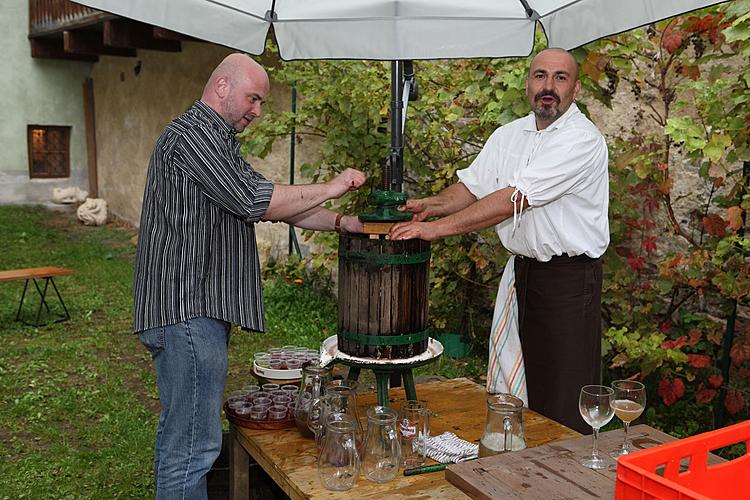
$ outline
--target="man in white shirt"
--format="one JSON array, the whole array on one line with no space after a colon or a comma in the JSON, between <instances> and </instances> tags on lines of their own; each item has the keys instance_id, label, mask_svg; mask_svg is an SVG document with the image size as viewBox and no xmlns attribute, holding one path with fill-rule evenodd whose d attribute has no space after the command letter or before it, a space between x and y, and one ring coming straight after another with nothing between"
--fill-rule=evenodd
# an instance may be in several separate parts
<instances>
[{"instance_id":1,"label":"man in white shirt","mask_svg":"<svg viewBox=\"0 0 750 500\"><path fill-rule=\"evenodd\" d=\"M601 318L600 303L602 276L600 257L609 245L608 206L608 154L604 137L573 103L581 88L576 61L567 51L553 48L542 51L532 61L526 85L527 96L533 112L496 130L470 166L457 172L460 181L432 197L410 200L404 208L415 213L411 221L397 224L390 232L391 239L419 238L429 240L480 230L494 225L503 246L515 255L515 283L518 300L518 321L525 365L529 407L583 433L588 430L577 409L578 395L582 385L599 383L601 378ZM428 223L429 217L440 217Z\"/></svg>"}]
</instances>

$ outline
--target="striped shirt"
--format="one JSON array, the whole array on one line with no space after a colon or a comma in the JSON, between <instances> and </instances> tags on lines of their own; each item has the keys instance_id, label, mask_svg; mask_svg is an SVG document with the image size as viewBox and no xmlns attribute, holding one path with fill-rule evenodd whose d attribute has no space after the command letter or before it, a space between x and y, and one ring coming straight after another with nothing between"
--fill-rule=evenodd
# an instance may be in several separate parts
<instances>
[{"instance_id":1,"label":"striped shirt","mask_svg":"<svg viewBox=\"0 0 750 500\"><path fill-rule=\"evenodd\" d=\"M134 277L134 332L172 324L196 317L211 317L258 331L264 331L262 291L254 225L266 212L273 190L273 184L258 173L240 156L236 132L208 105L199 101L167 126L156 143L149 163L142 210Z\"/></svg>"}]
</instances>

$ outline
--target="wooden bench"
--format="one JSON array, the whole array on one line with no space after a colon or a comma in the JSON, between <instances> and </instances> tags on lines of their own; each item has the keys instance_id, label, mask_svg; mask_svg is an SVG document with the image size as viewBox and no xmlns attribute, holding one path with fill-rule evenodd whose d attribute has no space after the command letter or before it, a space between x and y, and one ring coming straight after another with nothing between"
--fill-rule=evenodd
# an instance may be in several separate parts
<instances>
[{"instance_id":1,"label":"wooden bench","mask_svg":"<svg viewBox=\"0 0 750 500\"><path fill-rule=\"evenodd\" d=\"M42 309L46 308L48 314L52 314L46 300L46 295L50 284L51 284L64 311L55 322L64 321L70 319L70 315L60 294L54 282L54 277L73 274L73 270L64 268L54 267L41 267L37 268L32 268L0 271L0 282L7 281L15 281L24 280L25 284L15 319L26 324L37 327L42 325L40 321ZM23 319L21 315L22 309L29 283L30 280L33 283L40 297L40 301L36 316L35 322L31 323ZM44 284L42 288L37 280L44 280Z\"/></svg>"}]
</instances>

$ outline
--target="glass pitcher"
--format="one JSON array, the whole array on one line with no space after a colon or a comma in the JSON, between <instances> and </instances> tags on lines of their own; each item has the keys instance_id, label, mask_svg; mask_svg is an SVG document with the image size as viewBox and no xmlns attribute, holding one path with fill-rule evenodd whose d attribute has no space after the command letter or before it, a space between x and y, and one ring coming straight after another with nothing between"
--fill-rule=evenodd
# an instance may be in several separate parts
<instances>
[{"instance_id":1,"label":"glass pitcher","mask_svg":"<svg viewBox=\"0 0 750 500\"><path fill-rule=\"evenodd\" d=\"M401 461L401 451L399 434L397 430L397 414L395 410L381 406L375 406L367 409L368 425L363 462L364 473L368 479L379 484L393 480L398 473Z\"/></svg>"},{"instance_id":2,"label":"glass pitcher","mask_svg":"<svg viewBox=\"0 0 750 500\"><path fill-rule=\"evenodd\" d=\"M360 459L356 448L355 435L355 423L350 416L342 414L334 414L325 422L326 431L318 461L318 474L325 488L335 491L344 491L353 487L357 480L360 469Z\"/></svg>"},{"instance_id":3,"label":"glass pitcher","mask_svg":"<svg viewBox=\"0 0 750 500\"><path fill-rule=\"evenodd\" d=\"M495 394L487 397L487 417L484 432L480 442L479 456L483 457L511 451L518 451L526 448L523 419L523 403L521 399L509 394Z\"/></svg>"},{"instance_id":4,"label":"glass pitcher","mask_svg":"<svg viewBox=\"0 0 750 500\"><path fill-rule=\"evenodd\" d=\"M355 439L358 451L362 456L364 440L364 434L358 411L356 393L359 384L353 380L333 380L325 385L323 396L312 402L308 418L309 429L314 433L319 450L322 446L322 441L326 431L325 423L328 416L337 413L349 415L355 423Z\"/></svg>"},{"instance_id":5,"label":"glass pitcher","mask_svg":"<svg viewBox=\"0 0 750 500\"><path fill-rule=\"evenodd\" d=\"M296 426L304 437L314 438L314 434L310 429L308 425L308 415L313 401L318 400L324 392L325 384L331 381L331 368L313 365L303 366L302 373L302 379L295 403L295 414L294 412Z\"/></svg>"}]
</instances>

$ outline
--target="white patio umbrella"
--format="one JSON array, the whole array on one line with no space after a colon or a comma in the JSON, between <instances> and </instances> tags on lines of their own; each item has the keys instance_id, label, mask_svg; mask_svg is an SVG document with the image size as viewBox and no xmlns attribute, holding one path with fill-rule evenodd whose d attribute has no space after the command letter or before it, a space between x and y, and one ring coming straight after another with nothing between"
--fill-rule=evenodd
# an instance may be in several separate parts
<instances>
[{"instance_id":1,"label":"white patio umbrella","mask_svg":"<svg viewBox=\"0 0 750 500\"><path fill-rule=\"evenodd\" d=\"M728 0L75 0L81 4L253 54L261 54L272 26L281 59L371 59L392 61L391 146L390 162L383 176L384 190L401 191L403 132L406 103L402 101L412 80L404 74L404 60L427 59L529 56L534 48L536 22L540 23L548 40L548 46L572 49L600 38Z\"/></svg>"},{"instance_id":2,"label":"white patio umbrella","mask_svg":"<svg viewBox=\"0 0 750 500\"><path fill-rule=\"evenodd\" d=\"M262 54L269 29L273 28L282 59L369 59L394 60L526 56L533 50L536 21L542 25L550 46L572 49L597 39L696 9L720 3L724 0L75 0L81 4L254 54Z\"/></svg>"}]
</instances>

